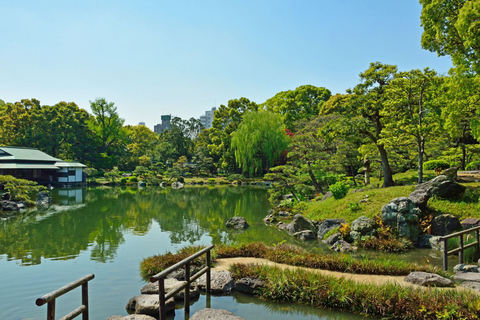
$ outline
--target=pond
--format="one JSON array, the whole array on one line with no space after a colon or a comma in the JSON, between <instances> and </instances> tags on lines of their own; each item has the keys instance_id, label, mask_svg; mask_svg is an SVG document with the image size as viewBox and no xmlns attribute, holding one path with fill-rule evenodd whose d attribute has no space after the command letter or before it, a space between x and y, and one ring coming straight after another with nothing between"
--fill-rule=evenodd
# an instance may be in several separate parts
<instances>
[{"instance_id":1,"label":"pond","mask_svg":"<svg viewBox=\"0 0 480 320\"><path fill-rule=\"evenodd\" d=\"M318 241L299 242L286 233L264 225L262 221L270 208L267 192L264 188L224 186L209 187L201 186L179 190L155 188L138 189L122 188L53 189L53 205L46 211L31 210L12 218L0 220L0 319L11 320L33 320L46 318L46 306L36 307L35 299L88 274L95 273L95 278L89 283L90 319L105 319L112 315L126 315L125 305L132 296L138 295L141 287L146 283L140 277L139 264L142 259L152 255L176 250L188 245L201 245L260 241L273 245L284 241L301 245L311 251L328 252L327 248ZM281 319L362 319L359 316L296 305L269 303L250 296L236 294L232 296L211 297L211 307L229 310L246 319ZM57 299L57 316L63 316L80 305L80 290L77 289ZM223 224L231 216L244 216L251 226L244 232L228 230ZM203 295L192 307L191 314L205 307L207 298ZM183 318L183 310L176 310L175 319Z\"/></svg>"}]
</instances>

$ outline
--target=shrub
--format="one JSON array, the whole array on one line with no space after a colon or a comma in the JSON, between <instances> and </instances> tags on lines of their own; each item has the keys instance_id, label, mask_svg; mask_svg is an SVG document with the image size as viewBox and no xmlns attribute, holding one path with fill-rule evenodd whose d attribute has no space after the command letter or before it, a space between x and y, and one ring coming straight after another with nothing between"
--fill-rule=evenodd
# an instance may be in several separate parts
<instances>
[{"instance_id":1,"label":"shrub","mask_svg":"<svg viewBox=\"0 0 480 320\"><path fill-rule=\"evenodd\" d=\"M428 161L424 162L423 167L424 170L446 169L447 169L451 167L451 166L448 162L441 160L430 160L432 161Z\"/></svg>"},{"instance_id":2,"label":"shrub","mask_svg":"<svg viewBox=\"0 0 480 320\"><path fill-rule=\"evenodd\" d=\"M207 180L209 184L216 184L216 180L214 178L210 178Z\"/></svg>"},{"instance_id":3,"label":"shrub","mask_svg":"<svg viewBox=\"0 0 480 320\"><path fill-rule=\"evenodd\" d=\"M126 184L127 183L127 179L125 178L121 178L120 183L122 184Z\"/></svg>"},{"instance_id":4,"label":"shrub","mask_svg":"<svg viewBox=\"0 0 480 320\"><path fill-rule=\"evenodd\" d=\"M480 170L480 161L473 161L475 162L471 162L467 164L465 169L468 171L476 170Z\"/></svg>"},{"instance_id":5,"label":"shrub","mask_svg":"<svg viewBox=\"0 0 480 320\"><path fill-rule=\"evenodd\" d=\"M0 175L0 185L3 186L4 190L9 193L11 200L16 201L25 201L27 205L33 205L34 201L30 198L39 192L46 190L46 187L38 185L38 183L36 182L24 179L18 179L12 176L8 175Z\"/></svg>"},{"instance_id":6,"label":"shrub","mask_svg":"<svg viewBox=\"0 0 480 320\"><path fill-rule=\"evenodd\" d=\"M345 197L348 191L349 187L343 182L336 182L336 183L330 186L329 189L335 199L341 199Z\"/></svg>"},{"instance_id":7,"label":"shrub","mask_svg":"<svg viewBox=\"0 0 480 320\"><path fill-rule=\"evenodd\" d=\"M348 206L351 212L357 212L361 210L361 208L358 202L352 202L348 203Z\"/></svg>"},{"instance_id":8,"label":"shrub","mask_svg":"<svg viewBox=\"0 0 480 320\"><path fill-rule=\"evenodd\" d=\"M138 182L138 178L136 176L132 176L130 177L129 177L128 181L131 182Z\"/></svg>"}]
</instances>

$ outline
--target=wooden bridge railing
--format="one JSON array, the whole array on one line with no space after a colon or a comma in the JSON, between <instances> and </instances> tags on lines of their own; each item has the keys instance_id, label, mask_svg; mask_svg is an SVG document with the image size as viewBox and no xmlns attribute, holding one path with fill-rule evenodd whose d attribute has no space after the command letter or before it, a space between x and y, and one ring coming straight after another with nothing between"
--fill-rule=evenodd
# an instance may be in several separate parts
<instances>
[{"instance_id":1,"label":"wooden bridge railing","mask_svg":"<svg viewBox=\"0 0 480 320\"><path fill-rule=\"evenodd\" d=\"M440 240L443 240L444 245L443 266L444 270L448 270L448 255L453 254L458 252L459 256L459 263L462 264L464 263L464 250L472 247L476 247L478 252L480 252L480 239L479 234L480 226L468 229L441 237ZM459 237L459 247L448 251L447 242L448 239L454 238L455 237ZM463 235L471 233L475 231L475 237L476 241L473 242L466 245L464 243Z\"/></svg>"},{"instance_id":2,"label":"wooden bridge railing","mask_svg":"<svg viewBox=\"0 0 480 320\"><path fill-rule=\"evenodd\" d=\"M189 316L190 308L190 284L202 275L206 273L206 288L207 296L210 292L211 270L210 271L211 261L211 256L210 251L214 248L214 244L207 247L183 260L159 273L151 277L149 281L154 282L158 281L159 289L159 299L160 303L159 314L160 320L166 320L166 301L185 288L184 297L184 306L185 314ZM170 273L175 271L185 265L185 283L181 286L165 295L165 289L164 280ZM206 266L195 274L190 276L190 263L195 259L206 253Z\"/></svg>"},{"instance_id":3,"label":"wooden bridge railing","mask_svg":"<svg viewBox=\"0 0 480 320\"><path fill-rule=\"evenodd\" d=\"M82 305L68 314L59 320L69 320L73 319L82 313L82 320L89 320L88 307L88 282L94 278L94 274L90 274L63 287L53 291L37 299L36 302L37 306L41 306L48 302L47 311L47 320L55 320L55 299L72 290L76 288L81 285L82 287Z\"/></svg>"}]
</instances>

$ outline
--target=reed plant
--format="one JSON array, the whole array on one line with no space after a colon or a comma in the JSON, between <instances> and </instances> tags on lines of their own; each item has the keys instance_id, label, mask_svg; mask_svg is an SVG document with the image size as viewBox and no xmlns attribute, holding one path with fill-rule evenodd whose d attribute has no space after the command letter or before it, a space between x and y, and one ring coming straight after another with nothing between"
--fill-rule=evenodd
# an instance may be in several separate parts
<instances>
[{"instance_id":1,"label":"reed plant","mask_svg":"<svg viewBox=\"0 0 480 320\"><path fill-rule=\"evenodd\" d=\"M378 285L361 283L350 280L320 274L303 270L282 269L266 266L250 265L231 265L231 272L237 277L251 276L260 278L266 282L266 286L256 293L262 298L279 302L299 303L316 307L344 310L368 316L385 319L478 319L480 315L480 300L477 295L470 292L451 289L405 287L394 284Z\"/></svg>"}]
</instances>

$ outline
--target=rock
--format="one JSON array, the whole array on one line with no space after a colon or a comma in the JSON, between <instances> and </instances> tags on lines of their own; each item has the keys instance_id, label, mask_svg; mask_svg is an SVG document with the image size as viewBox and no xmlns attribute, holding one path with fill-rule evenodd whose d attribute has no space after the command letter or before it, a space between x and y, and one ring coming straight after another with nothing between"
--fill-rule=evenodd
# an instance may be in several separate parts
<instances>
[{"instance_id":1,"label":"rock","mask_svg":"<svg viewBox=\"0 0 480 320\"><path fill-rule=\"evenodd\" d=\"M460 286L473 290L478 291L480 291L480 282L467 281L460 283Z\"/></svg>"},{"instance_id":2,"label":"rock","mask_svg":"<svg viewBox=\"0 0 480 320\"><path fill-rule=\"evenodd\" d=\"M126 310L133 313L138 314L142 314L154 316L159 316L159 298L158 294L142 294L134 297L129 300L126 306ZM175 307L175 303L173 298L166 301L166 312L174 311Z\"/></svg>"},{"instance_id":3,"label":"rock","mask_svg":"<svg viewBox=\"0 0 480 320\"><path fill-rule=\"evenodd\" d=\"M303 230L298 232L297 232L293 235L294 237L304 241L307 240L316 239L316 235L310 230Z\"/></svg>"},{"instance_id":4,"label":"rock","mask_svg":"<svg viewBox=\"0 0 480 320\"><path fill-rule=\"evenodd\" d=\"M9 192L6 192L2 194L0 198L2 200L10 200L11 198L11 196Z\"/></svg>"},{"instance_id":5,"label":"rock","mask_svg":"<svg viewBox=\"0 0 480 320\"><path fill-rule=\"evenodd\" d=\"M147 185L148 184L144 181L138 181L137 184L138 187L141 188L145 188Z\"/></svg>"},{"instance_id":6,"label":"rock","mask_svg":"<svg viewBox=\"0 0 480 320\"><path fill-rule=\"evenodd\" d=\"M52 199L49 194L48 192L42 191L37 195L36 204L37 208L44 210L48 209L52 201Z\"/></svg>"},{"instance_id":7,"label":"rock","mask_svg":"<svg viewBox=\"0 0 480 320\"><path fill-rule=\"evenodd\" d=\"M474 282L479 282L480 284L480 273L474 272L456 272L453 277L455 281L464 282L469 282L467 281Z\"/></svg>"},{"instance_id":8,"label":"rock","mask_svg":"<svg viewBox=\"0 0 480 320\"><path fill-rule=\"evenodd\" d=\"M254 294L257 289L265 287L266 283L264 281L257 278L251 277L246 277L248 278L243 278L236 281L234 286L235 290L246 293L250 294Z\"/></svg>"},{"instance_id":9,"label":"rock","mask_svg":"<svg viewBox=\"0 0 480 320\"><path fill-rule=\"evenodd\" d=\"M270 214L266 216L263 220L264 223L268 225L276 223L277 221L276 217L272 214Z\"/></svg>"},{"instance_id":10,"label":"rock","mask_svg":"<svg viewBox=\"0 0 480 320\"><path fill-rule=\"evenodd\" d=\"M287 228L288 224L285 223L281 221L276 224L276 225L278 229L283 230L287 230Z\"/></svg>"},{"instance_id":11,"label":"rock","mask_svg":"<svg viewBox=\"0 0 480 320\"><path fill-rule=\"evenodd\" d=\"M445 175L439 175L433 179L424 183L417 185L416 190L409 195L409 199L424 212L429 198L433 196L450 199L455 198L462 194L465 190L465 187L459 184Z\"/></svg>"},{"instance_id":12,"label":"rock","mask_svg":"<svg viewBox=\"0 0 480 320\"><path fill-rule=\"evenodd\" d=\"M176 181L178 182L173 182L171 185L172 188L175 189L179 189L184 188L184 184L180 182Z\"/></svg>"},{"instance_id":13,"label":"rock","mask_svg":"<svg viewBox=\"0 0 480 320\"><path fill-rule=\"evenodd\" d=\"M322 196L321 202L322 202L329 198L333 196L333 195L329 190L328 193L327 191L323 197Z\"/></svg>"},{"instance_id":14,"label":"rock","mask_svg":"<svg viewBox=\"0 0 480 320\"><path fill-rule=\"evenodd\" d=\"M457 264L453 269L454 273L461 272L473 272L478 273L480 268L478 265L471 265L461 264Z\"/></svg>"},{"instance_id":15,"label":"rock","mask_svg":"<svg viewBox=\"0 0 480 320\"><path fill-rule=\"evenodd\" d=\"M347 242L343 240L339 240L332 245L331 249L335 251L336 252L347 252L356 251L356 247L355 247L351 245Z\"/></svg>"},{"instance_id":16,"label":"rock","mask_svg":"<svg viewBox=\"0 0 480 320\"><path fill-rule=\"evenodd\" d=\"M456 181L457 179L457 173L459 168L457 167L450 167L452 168L445 169L443 172L443 174L447 176L448 179L452 181Z\"/></svg>"},{"instance_id":17,"label":"rock","mask_svg":"<svg viewBox=\"0 0 480 320\"><path fill-rule=\"evenodd\" d=\"M211 271L211 293L218 294L227 293L231 292L234 286L234 279L231 273L227 271ZM204 274L197 280L197 284L201 290L206 291L206 274Z\"/></svg>"},{"instance_id":18,"label":"rock","mask_svg":"<svg viewBox=\"0 0 480 320\"><path fill-rule=\"evenodd\" d=\"M244 320L243 318L236 316L232 313L226 310L220 309L215 309L207 308L196 312L191 318L190 316L190 320L224 320Z\"/></svg>"},{"instance_id":19,"label":"rock","mask_svg":"<svg viewBox=\"0 0 480 320\"><path fill-rule=\"evenodd\" d=\"M174 278L168 278L164 280L165 292L167 293L176 289L186 283L185 281L180 281ZM158 294L159 290L158 281L146 284L141 290L141 294ZM199 297L200 291L198 287L195 283L190 283L190 298L194 299ZM183 290L174 295L174 300L183 300L184 298L185 290Z\"/></svg>"},{"instance_id":20,"label":"rock","mask_svg":"<svg viewBox=\"0 0 480 320\"><path fill-rule=\"evenodd\" d=\"M291 217L292 214L290 212L286 211L279 211L275 214L279 217Z\"/></svg>"},{"instance_id":21,"label":"rock","mask_svg":"<svg viewBox=\"0 0 480 320\"><path fill-rule=\"evenodd\" d=\"M17 203L13 201L7 200L3 200L1 201L0 202L0 207L2 211L19 211L19 209Z\"/></svg>"},{"instance_id":22,"label":"rock","mask_svg":"<svg viewBox=\"0 0 480 320\"><path fill-rule=\"evenodd\" d=\"M330 236L326 239L321 242L323 242L329 245L333 245L335 243L340 240L342 240L341 234L340 233L336 233Z\"/></svg>"},{"instance_id":23,"label":"rock","mask_svg":"<svg viewBox=\"0 0 480 320\"><path fill-rule=\"evenodd\" d=\"M319 239L323 239L325 235L326 234L331 230L336 228L341 227L342 223L346 223L346 221L342 219L327 219L323 221L318 225L318 231L317 235Z\"/></svg>"},{"instance_id":24,"label":"rock","mask_svg":"<svg viewBox=\"0 0 480 320\"><path fill-rule=\"evenodd\" d=\"M439 251L443 251L444 246L444 242L442 240L441 241L439 236L427 235L423 235L418 238L416 245L421 248L426 248L433 249Z\"/></svg>"},{"instance_id":25,"label":"rock","mask_svg":"<svg viewBox=\"0 0 480 320\"><path fill-rule=\"evenodd\" d=\"M480 226L480 219L474 218L467 218L461 221L461 225L464 230L479 226Z\"/></svg>"},{"instance_id":26,"label":"rock","mask_svg":"<svg viewBox=\"0 0 480 320\"><path fill-rule=\"evenodd\" d=\"M243 217L236 216L229 219L225 222L226 227L237 229L245 229L249 227L249 226L244 217Z\"/></svg>"},{"instance_id":27,"label":"rock","mask_svg":"<svg viewBox=\"0 0 480 320\"><path fill-rule=\"evenodd\" d=\"M429 273L425 272L412 272L407 276L406 276L404 280L411 283L422 286L431 287L454 287L454 284L452 280L443 277L436 274Z\"/></svg>"},{"instance_id":28,"label":"rock","mask_svg":"<svg viewBox=\"0 0 480 320\"><path fill-rule=\"evenodd\" d=\"M444 214L434 217L431 223L431 234L433 235L442 236L450 234L462 228L459 219L452 215L448 214Z\"/></svg>"},{"instance_id":29,"label":"rock","mask_svg":"<svg viewBox=\"0 0 480 320\"><path fill-rule=\"evenodd\" d=\"M366 217L365 216L361 216L354 221L352 222L350 235L354 241L359 240L361 237L366 236L370 236L374 235L375 228L376 224L374 220Z\"/></svg>"},{"instance_id":30,"label":"rock","mask_svg":"<svg viewBox=\"0 0 480 320\"><path fill-rule=\"evenodd\" d=\"M404 197L400 197L392 200L387 204L383 206L381 210L382 216L382 220L396 230L400 237L404 237L409 239L413 242L417 241L420 232L419 221L419 215L421 214L421 210L417 207L414 204L409 198Z\"/></svg>"},{"instance_id":31,"label":"rock","mask_svg":"<svg viewBox=\"0 0 480 320\"><path fill-rule=\"evenodd\" d=\"M156 318L148 315L138 314L133 314L131 315L123 316L119 315L115 315L108 318L106 319L109 320L157 320Z\"/></svg>"},{"instance_id":32,"label":"rock","mask_svg":"<svg viewBox=\"0 0 480 320\"><path fill-rule=\"evenodd\" d=\"M294 194L287 194L283 196L283 199L286 200L291 199L295 199L293 195Z\"/></svg>"},{"instance_id":33,"label":"rock","mask_svg":"<svg viewBox=\"0 0 480 320\"><path fill-rule=\"evenodd\" d=\"M286 230L292 233L294 233L305 230L309 230L313 232L316 232L316 228L312 221L300 214L296 214L293 219L291 223L286 226Z\"/></svg>"}]
</instances>

